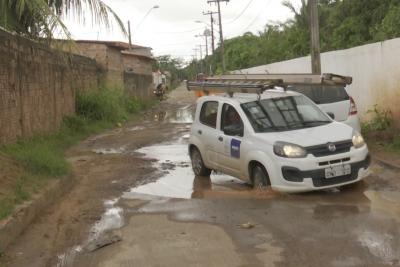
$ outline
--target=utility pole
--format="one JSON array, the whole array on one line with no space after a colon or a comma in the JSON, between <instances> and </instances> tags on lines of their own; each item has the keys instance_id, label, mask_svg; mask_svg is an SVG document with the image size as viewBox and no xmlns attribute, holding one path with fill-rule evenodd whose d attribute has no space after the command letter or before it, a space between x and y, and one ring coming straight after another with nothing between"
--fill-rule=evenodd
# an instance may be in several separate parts
<instances>
[{"instance_id":1,"label":"utility pole","mask_svg":"<svg viewBox=\"0 0 400 267\"><path fill-rule=\"evenodd\" d=\"M198 45L200 53L200 72L203 73L203 56L202 52L203 48L202 50L203 45Z\"/></svg>"},{"instance_id":2,"label":"utility pole","mask_svg":"<svg viewBox=\"0 0 400 267\"><path fill-rule=\"evenodd\" d=\"M198 63L197 54L198 48L196 47L197 48L193 49L195 55L195 59L196 73L197 75L198 69Z\"/></svg>"},{"instance_id":3,"label":"utility pole","mask_svg":"<svg viewBox=\"0 0 400 267\"><path fill-rule=\"evenodd\" d=\"M225 73L226 68L224 52L224 45L223 34L221 13L220 2L229 2L229 0L208 0L207 3L216 3L218 8L219 23L220 33L221 52L222 63L223 71Z\"/></svg>"},{"instance_id":4,"label":"utility pole","mask_svg":"<svg viewBox=\"0 0 400 267\"><path fill-rule=\"evenodd\" d=\"M130 22L128 19L128 30L129 44L129 50L132 50L132 46L131 31Z\"/></svg>"},{"instance_id":5,"label":"utility pole","mask_svg":"<svg viewBox=\"0 0 400 267\"><path fill-rule=\"evenodd\" d=\"M318 8L318 0L309 0L310 10L310 21L311 43L311 59L312 73L315 74L321 74L321 68L320 47L319 25Z\"/></svg>"},{"instance_id":6,"label":"utility pole","mask_svg":"<svg viewBox=\"0 0 400 267\"><path fill-rule=\"evenodd\" d=\"M208 36L210 36L210 30L206 29L205 30L203 34L198 34L194 36L197 37L204 37L205 39L206 54L207 58L209 56L208 49Z\"/></svg>"},{"instance_id":7,"label":"utility pole","mask_svg":"<svg viewBox=\"0 0 400 267\"><path fill-rule=\"evenodd\" d=\"M208 50L208 36L209 36L211 35L210 30L206 28L203 35L205 37L206 49L206 57L210 56L209 55Z\"/></svg>"},{"instance_id":8,"label":"utility pole","mask_svg":"<svg viewBox=\"0 0 400 267\"><path fill-rule=\"evenodd\" d=\"M207 12L203 12L203 15L210 15L211 24L210 22L211 28L211 38L212 52L214 55L215 49L215 44L214 27L214 21L213 14L218 14L218 12L215 12L209 11Z\"/></svg>"}]
</instances>

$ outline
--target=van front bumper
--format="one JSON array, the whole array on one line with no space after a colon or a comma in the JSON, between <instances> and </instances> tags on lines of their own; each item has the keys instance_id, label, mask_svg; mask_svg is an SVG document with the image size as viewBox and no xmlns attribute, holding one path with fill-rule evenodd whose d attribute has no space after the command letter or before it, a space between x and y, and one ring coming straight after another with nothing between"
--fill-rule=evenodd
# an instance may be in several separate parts
<instances>
[{"instance_id":1,"label":"van front bumper","mask_svg":"<svg viewBox=\"0 0 400 267\"><path fill-rule=\"evenodd\" d=\"M357 182L361 180L369 174L369 167L371 162L371 158L366 147L359 150L352 148L350 152L327 157L315 158L312 161L311 158L304 159L304 161L284 160L280 162L279 169L276 169L275 178L272 182L272 187L274 190L291 193L292 192L303 192L323 189L341 186ZM350 174L331 178L325 178L325 169L336 165L350 165L351 169ZM340 158L347 161L334 164L330 164L325 166L321 166L320 163L326 160L330 162L335 161Z\"/></svg>"},{"instance_id":2,"label":"van front bumper","mask_svg":"<svg viewBox=\"0 0 400 267\"><path fill-rule=\"evenodd\" d=\"M368 169L371 161L370 155L369 155L362 161L349 164L351 167L351 174L347 175L330 178L329 179L325 178L325 169L319 169L307 171L302 171L296 168L290 167L285 167L287 166L282 167L282 173L283 177L286 181L293 182L303 182L307 178L311 178L314 187L321 187L335 185L353 181L357 180L359 171L361 169Z\"/></svg>"}]
</instances>

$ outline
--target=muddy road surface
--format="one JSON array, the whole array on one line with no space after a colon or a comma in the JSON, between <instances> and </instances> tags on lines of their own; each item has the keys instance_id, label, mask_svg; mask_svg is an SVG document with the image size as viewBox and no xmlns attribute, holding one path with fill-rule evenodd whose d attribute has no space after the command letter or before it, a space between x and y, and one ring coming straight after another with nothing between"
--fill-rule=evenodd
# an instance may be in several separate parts
<instances>
[{"instance_id":1,"label":"muddy road surface","mask_svg":"<svg viewBox=\"0 0 400 267\"><path fill-rule=\"evenodd\" d=\"M6 265L13 266L206 266L329 266L337 267L358 266L400 266L400 178L397 172L374 163L369 177L358 184L319 192L289 195L268 191L254 191L247 183L219 173L212 173L211 177L194 177L187 152L187 142L195 99L181 87L176 90L158 107L146 113L138 120L124 127L89 139L67 153L74 168L78 183L72 191L37 220L6 253Z\"/></svg>"}]
</instances>

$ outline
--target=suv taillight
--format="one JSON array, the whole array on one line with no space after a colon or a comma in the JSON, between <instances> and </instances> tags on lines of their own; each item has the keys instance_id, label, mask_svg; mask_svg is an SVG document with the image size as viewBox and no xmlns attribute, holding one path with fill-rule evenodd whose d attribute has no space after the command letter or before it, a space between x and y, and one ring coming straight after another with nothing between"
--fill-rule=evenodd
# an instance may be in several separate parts
<instances>
[{"instance_id":1,"label":"suv taillight","mask_svg":"<svg viewBox=\"0 0 400 267\"><path fill-rule=\"evenodd\" d=\"M349 115L356 115L357 113L357 108L354 100L350 95L350 104Z\"/></svg>"}]
</instances>

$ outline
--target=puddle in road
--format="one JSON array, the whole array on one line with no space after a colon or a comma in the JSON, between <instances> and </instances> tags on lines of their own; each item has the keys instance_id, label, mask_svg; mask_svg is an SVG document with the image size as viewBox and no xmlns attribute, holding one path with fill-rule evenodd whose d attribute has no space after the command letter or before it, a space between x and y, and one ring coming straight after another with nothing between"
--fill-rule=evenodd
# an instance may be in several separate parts
<instances>
[{"instance_id":1,"label":"puddle in road","mask_svg":"<svg viewBox=\"0 0 400 267\"><path fill-rule=\"evenodd\" d=\"M105 148L95 149L91 151L97 154L107 155L114 154L121 154L125 152L125 148L123 147L119 148Z\"/></svg>"},{"instance_id":2,"label":"puddle in road","mask_svg":"<svg viewBox=\"0 0 400 267\"><path fill-rule=\"evenodd\" d=\"M365 196L369 199L371 203L371 210L377 213L384 213L392 215L395 218L400 221L400 193L395 191L380 191L368 190L364 192Z\"/></svg>"},{"instance_id":3,"label":"puddle in road","mask_svg":"<svg viewBox=\"0 0 400 267\"><path fill-rule=\"evenodd\" d=\"M136 131L140 131L146 129L144 126L134 126L136 127L132 127L128 129L127 130L131 132Z\"/></svg>"},{"instance_id":4,"label":"puddle in road","mask_svg":"<svg viewBox=\"0 0 400 267\"><path fill-rule=\"evenodd\" d=\"M258 191L252 190L251 186L241 180L237 179L233 177L217 173L212 173L210 177L195 177L191 168L191 164L187 149L187 144L185 141L189 135L185 135L174 143L161 144L142 148L136 151L142 154L147 158L156 159L153 166L161 173L161 178L157 181L133 188L128 192L124 194L124 198L137 198L141 195L147 195L161 197L190 199L188 198L220 198L224 197L239 198L269 198L279 195L270 191Z\"/></svg>"},{"instance_id":5,"label":"puddle in road","mask_svg":"<svg viewBox=\"0 0 400 267\"><path fill-rule=\"evenodd\" d=\"M184 124L193 123L193 106L191 105L187 105L187 106L180 108L174 112L164 111L160 111L158 112L153 115L154 121L161 122L166 122L180 124L180 123Z\"/></svg>"},{"instance_id":6,"label":"puddle in road","mask_svg":"<svg viewBox=\"0 0 400 267\"><path fill-rule=\"evenodd\" d=\"M84 244L75 246L63 254L58 256L58 260L57 267L67 267L74 266L74 261L82 252L87 251L91 251L95 250L103 245L114 241L107 240L107 238L112 238L115 236L108 236L104 234L112 230L121 228L124 224L123 209L115 205L118 203L119 199L117 198L112 200L108 200L104 202L104 206L106 210L99 221L97 221L91 229L90 233L88 238Z\"/></svg>"},{"instance_id":7,"label":"puddle in road","mask_svg":"<svg viewBox=\"0 0 400 267\"><path fill-rule=\"evenodd\" d=\"M371 254L381 259L383 263L391 265L397 262L398 264L398 260L399 252L394 250L396 241L396 240L391 234L379 232L375 232L368 230L365 231L362 231L359 235L358 239L361 244L365 247L367 247Z\"/></svg>"},{"instance_id":8,"label":"puddle in road","mask_svg":"<svg viewBox=\"0 0 400 267\"><path fill-rule=\"evenodd\" d=\"M117 229L123 226L123 219L122 212L123 214L123 209L117 206L116 205L119 199L112 199L114 200L109 200L104 202L104 205L106 209L105 213L104 213L99 221L95 223L90 232L89 242L96 239L103 233L110 230Z\"/></svg>"}]
</instances>

